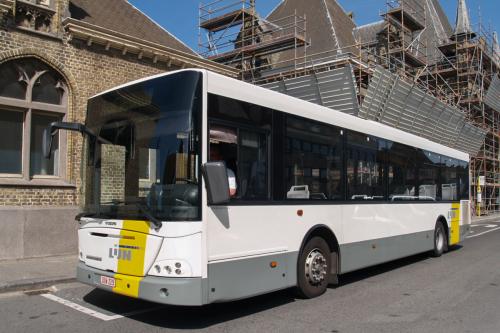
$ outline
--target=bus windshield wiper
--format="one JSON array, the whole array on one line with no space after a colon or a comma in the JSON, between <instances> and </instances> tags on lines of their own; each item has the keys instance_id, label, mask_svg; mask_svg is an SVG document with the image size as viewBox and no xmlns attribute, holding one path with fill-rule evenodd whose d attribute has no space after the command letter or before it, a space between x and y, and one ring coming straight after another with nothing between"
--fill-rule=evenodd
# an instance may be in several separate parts
<instances>
[{"instance_id":1,"label":"bus windshield wiper","mask_svg":"<svg viewBox=\"0 0 500 333\"><path fill-rule=\"evenodd\" d=\"M75 216L75 220L79 222L80 222L82 218L93 217L94 217L98 214L95 212L81 212Z\"/></svg>"},{"instance_id":2,"label":"bus windshield wiper","mask_svg":"<svg viewBox=\"0 0 500 333\"><path fill-rule=\"evenodd\" d=\"M158 231L162 226L162 222L154 216L149 207L145 205L140 203L136 203L136 207L150 220L150 222L154 224L156 231Z\"/></svg>"},{"instance_id":3,"label":"bus windshield wiper","mask_svg":"<svg viewBox=\"0 0 500 333\"><path fill-rule=\"evenodd\" d=\"M156 230L159 230L162 226L162 221L157 218L154 215L150 208L146 205L140 202L136 201L128 201L114 200L110 202L101 203L104 204L108 204L121 205L119 204L128 205L132 205L136 207L142 214L144 214L147 219L154 225Z\"/></svg>"}]
</instances>

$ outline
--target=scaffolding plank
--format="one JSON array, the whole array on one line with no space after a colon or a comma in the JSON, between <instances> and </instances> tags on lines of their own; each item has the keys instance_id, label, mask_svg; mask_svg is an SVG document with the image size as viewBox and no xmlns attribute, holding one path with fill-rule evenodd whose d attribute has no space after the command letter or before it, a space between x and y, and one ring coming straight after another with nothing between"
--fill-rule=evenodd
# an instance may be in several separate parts
<instances>
[{"instance_id":1,"label":"scaffolding plank","mask_svg":"<svg viewBox=\"0 0 500 333\"><path fill-rule=\"evenodd\" d=\"M248 18L249 19L255 15L252 10L240 8L236 10L226 13L220 15L212 18L208 18L204 20L200 23L200 27L207 30L212 32L216 32L238 25L242 23L244 19Z\"/></svg>"},{"instance_id":2,"label":"scaffolding plank","mask_svg":"<svg viewBox=\"0 0 500 333\"><path fill-rule=\"evenodd\" d=\"M407 10L404 10L400 7L391 10L387 12L387 16L392 18L404 26L412 31L416 31L423 30L425 27L418 19Z\"/></svg>"}]
</instances>

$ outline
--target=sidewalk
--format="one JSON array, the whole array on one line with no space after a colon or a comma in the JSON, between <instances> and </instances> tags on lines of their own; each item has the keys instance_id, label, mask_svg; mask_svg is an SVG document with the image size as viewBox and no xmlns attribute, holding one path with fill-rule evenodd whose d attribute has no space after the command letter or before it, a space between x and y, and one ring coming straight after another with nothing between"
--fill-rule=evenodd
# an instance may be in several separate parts
<instances>
[{"instance_id":1,"label":"sidewalk","mask_svg":"<svg viewBox=\"0 0 500 333\"><path fill-rule=\"evenodd\" d=\"M78 259L76 255L71 255L67 256L63 256L15 260L6 260L0 261L0 293L16 291L31 290L44 288L59 283L63 283L75 281L76 271L76 266Z\"/></svg>"},{"instance_id":2,"label":"sidewalk","mask_svg":"<svg viewBox=\"0 0 500 333\"><path fill-rule=\"evenodd\" d=\"M478 217L479 216L473 216L472 219L472 223L474 224L479 223L496 222L500 221L500 213L495 213L497 214L494 214L486 216L482 216Z\"/></svg>"}]
</instances>

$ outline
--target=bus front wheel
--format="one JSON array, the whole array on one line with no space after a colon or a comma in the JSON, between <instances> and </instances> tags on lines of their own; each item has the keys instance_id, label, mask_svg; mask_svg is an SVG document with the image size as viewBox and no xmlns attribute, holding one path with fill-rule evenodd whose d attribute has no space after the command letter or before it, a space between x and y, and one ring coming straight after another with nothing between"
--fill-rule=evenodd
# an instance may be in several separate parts
<instances>
[{"instance_id":1,"label":"bus front wheel","mask_svg":"<svg viewBox=\"0 0 500 333\"><path fill-rule=\"evenodd\" d=\"M313 298L321 295L326 291L329 281L329 273L331 270L331 256L329 247L326 241L320 237L313 237L306 243L299 256L298 265L298 292L300 297L307 298Z\"/></svg>"},{"instance_id":2,"label":"bus front wheel","mask_svg":"<svg viewBox=\"0 0 500 333\"><path fill-rule=\"evenodd\" d=\"M434 233L434 248L433 253L434 257L439 257L447 250L448 244L448 237L447 237L443 223L440 221L436 223L436 225Z\"/></svg>"}]
</instances>

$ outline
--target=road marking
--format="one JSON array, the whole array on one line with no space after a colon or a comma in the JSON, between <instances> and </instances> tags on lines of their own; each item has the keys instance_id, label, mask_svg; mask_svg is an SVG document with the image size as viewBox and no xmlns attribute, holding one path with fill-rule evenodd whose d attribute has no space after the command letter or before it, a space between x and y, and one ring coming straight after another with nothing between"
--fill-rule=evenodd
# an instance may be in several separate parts
<instances>
[{"instance_id":1,"label":"road marking","mask_svg":"<svg viewBox=\"0 0 500 333\"><path fill-rule=\"evenodd\" d=\"M473 227L477 227L492 228L498 227L498 225L496 224L474 224L470 226Z\"/></svg>"},{"instance_id":2,"label":"road marking","mask_svg":"<svg viewBox=\"0 0 500 333\"><path fill-rule=\"evenodd\" d=\"M155 310L161 307L161 306L145 309L138 310L123 314L109 315L91 309L59 297L52 294L43 294L39 296L41 296L48 299L69 307L75 310L104 321L109 321L131 316Z\"/></svg>"},{"instance_id":3,"label":"road marking","mask_svg":"<svg viewBox=\"0 0 500 333\"><path fill-rule=\"evenodd\" d=\"M500 230L500 227L496 227L498 228L490 229L488 230L471 236L467 236L466 238L471 238L480 236L485 234L488 233L498 230Z\"/></svg>"}]
</instances>

